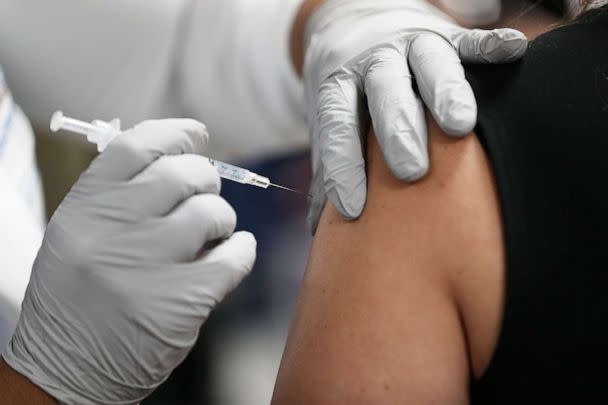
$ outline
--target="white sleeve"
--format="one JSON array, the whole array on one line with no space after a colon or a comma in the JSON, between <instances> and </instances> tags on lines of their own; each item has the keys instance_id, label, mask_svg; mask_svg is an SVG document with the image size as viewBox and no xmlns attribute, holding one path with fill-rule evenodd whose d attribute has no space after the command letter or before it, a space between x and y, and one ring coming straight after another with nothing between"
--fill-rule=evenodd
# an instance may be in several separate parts
<instances>
[{"instance_id":1,"label":"white sleeve","mask_svg":"<svg viewBox=\"0 0 608 405\"><path fill-rule=\"evenodd\" d=\"M307 139L301 112L301 89L289 63L287 50L289 26L301 0L52 0L0 1L0 60L16 99L36 127L46 127L53 111L59 109L85 120L121 118L126 127L145 119L188 115L204 122L212 129L212 152L218 157L257 157L304 147Z\"/></svg>"},{"instance_id":2,"label":"white sleeve","mask_svg":"<svg viewBox=\"0 0 608 405\"><path fill-rule=\"evenodd\" d=\"M185 107L191 115L202 118L212 134L211 145L220 155L235 155L238 159L306 148L308 141L305 116L303 86L292 67L289 50L289 39L292 23L302 0L208 0L195 2L192 12L191 28L185 45L181 73Z\"/></svg>"},{"instance_id":3,"label":"white sleeve","mask_svg":"<svg viewBox=\"0 0 608 405\"><path fill-rule=\"evenodd\" d=\"M176 104L169 91L173 73L175 45L182 34L180 30L190 4L190 0L88 0L14 0L0 2L0 60L15 97L35 126L47 127L53 110L61 109L74 116L85 119L121 117L128 126L149 117L178 115Z\"/></svg>"}]
</instances>

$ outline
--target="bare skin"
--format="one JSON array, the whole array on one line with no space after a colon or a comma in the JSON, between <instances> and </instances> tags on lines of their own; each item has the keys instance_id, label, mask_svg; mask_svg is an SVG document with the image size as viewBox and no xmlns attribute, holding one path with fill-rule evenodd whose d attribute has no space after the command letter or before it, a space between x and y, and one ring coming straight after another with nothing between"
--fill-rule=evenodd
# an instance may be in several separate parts
<instances>
[{"instance_id":1,"label":"bare skin","mask_svg":"<svg viewBox=\"0 0 608 405\"><path fill-rule=\"evenodd\" d=\"M423 181L409 185L397 181L387 167L372 132L368 144L368 200L360 221L345 221L330 204L326 207L317 232L294 320L277 382L274 403L350 404L355 403L394 404L467 403L469 378L481 375L488 365L497 342L502 316L505 265L499 208L490 167L477 138L472 135L461 141L446 138L435 124L430 123L431 172Z\"/></svg>"},{"instance_id":2,"label":"bare skin","mask_svg":"<svg viewBox=\"0 0 608 405\"><path fill-rule=\"evenodd\" d=\"M56 400L47 394L26 378L12 369L0 357L0 391L3 395L0 395L0 405L24 404L39 405L55 405L59 403Z\"/></svg>"}]
</instances>

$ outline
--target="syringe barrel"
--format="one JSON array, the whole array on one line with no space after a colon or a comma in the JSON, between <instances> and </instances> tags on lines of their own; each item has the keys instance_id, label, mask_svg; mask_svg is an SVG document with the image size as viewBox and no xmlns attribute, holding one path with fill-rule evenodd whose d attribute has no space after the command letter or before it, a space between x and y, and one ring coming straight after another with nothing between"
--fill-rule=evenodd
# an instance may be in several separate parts
<instances>
[{"instance_id":1,"label":"syringe barrel","mask_svg":"<svg viewBox=\"0 0 608 405\"><path fill-rule=\"evenodd\" d=\"M209 162L219 171L220 177L243 184L247 183L249 171L245 169L219 161L209 158Z\"/></svg>"},{"instance_id":2,"label":"syringe barrel","mask_svg":"<svg viewBox=\"0 0 608 405\"><path fill-rule=\"evenodd\" d=\"M96 144L99 152L103 151L111 141L115 137L121 133L120 128L120 123L117 119L111 122L97 121L90 123L74 119L64 116L61 111L57 111L52 117L50 127L53 133L61 129L80 134L85 135L87 140ZM271 184L269 179L254 173L246 169L223 162L208 158L209 162L215 167L222 178L243 184L247 184L262 188L268 188Z\"/></svg>"},{"instance_id":3,"label":"syringe barrel","mask_svg":"<svg viewBox=\"0 0 608 405\"><path fill-rule=\"evenodd\" d=\"M223 162L209 158L209 162L218 170L221 178L237 182L243 184L247 184L266 189L270 184L270 180L267 178L256 174L248 170Z\"/></svg>"},{"instance_id":4,"label":"syringe barrel","mask_svg":"<svg viewBox=\"0 0 608 405\"><path fill-rule=\"evenodd\" d=\"M85 122L66 117L63 117L62 126L61 124L61 129L80 134L87 135L93 132L97 132L97 127L90 123Z\"/></svg>"}]
</instances>

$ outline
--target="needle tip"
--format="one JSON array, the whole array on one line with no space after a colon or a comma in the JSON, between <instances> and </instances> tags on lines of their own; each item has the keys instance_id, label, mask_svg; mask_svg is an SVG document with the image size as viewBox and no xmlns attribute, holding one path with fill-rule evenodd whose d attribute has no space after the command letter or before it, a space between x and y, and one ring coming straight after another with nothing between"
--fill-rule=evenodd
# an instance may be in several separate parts
<instances>
[{"instance_id":1,"label":"needle tip","mask_svg":"<svg viewBox=\"0 0 608 405\"><path fill-rule=\"evenodd\" d=\"M271 186L287 191L295 193L300 195L304 195L305 194L300 191L283 186L272 183L270 183Z\"/></svg>"}]
</instances>

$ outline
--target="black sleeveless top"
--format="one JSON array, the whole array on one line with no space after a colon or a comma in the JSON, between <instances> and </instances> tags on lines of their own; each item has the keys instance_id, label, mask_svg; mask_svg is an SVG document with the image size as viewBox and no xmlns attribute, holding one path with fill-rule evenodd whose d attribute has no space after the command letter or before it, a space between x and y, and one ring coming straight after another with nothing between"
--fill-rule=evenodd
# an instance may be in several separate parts
<instances>
[{"instance_id":1,"label":"black sleeveless top","mask_svg":"<svg viewBox=\"0 0 608 405\"><path fill-rule=\"evenodd\" d=\"M493 166L501 205L507 257L506 303L502 329L494 356L485 374L471 385L472 404L608 404L608 8L588 14L576 23L556 29L535 40L521 63L499 66L470 66L467 73L479 103L479 118L477 133Z\"/></svg>"}]
</instances>

